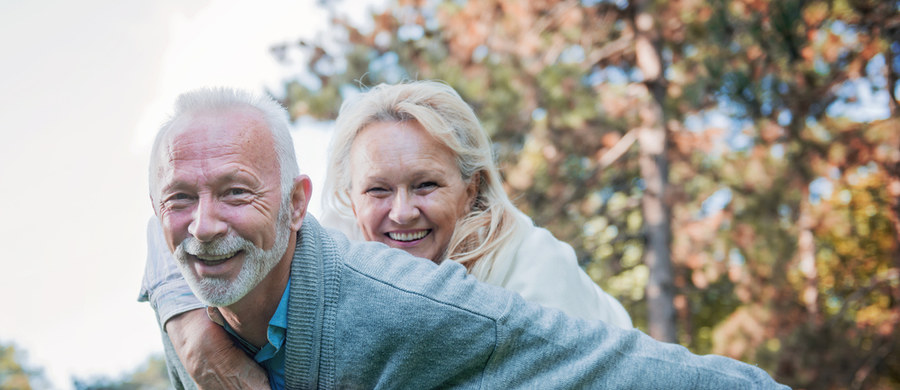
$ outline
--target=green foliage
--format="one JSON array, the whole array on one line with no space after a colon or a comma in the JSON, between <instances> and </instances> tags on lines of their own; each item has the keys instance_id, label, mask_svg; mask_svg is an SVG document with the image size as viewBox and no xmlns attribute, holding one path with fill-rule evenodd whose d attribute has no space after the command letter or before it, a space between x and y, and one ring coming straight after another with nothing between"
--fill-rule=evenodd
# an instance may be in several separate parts
<instances>
[{"instance_id":1,"label":"green foliage","mask_svg":"<svg viewBox=\"0 0 900 390\"><path fill-rule=\"evenodd\" d=\"M364 31L343 21L334 24L333 41L280 46L276 51L301 50L311 55L306 68L313 81L287 83L283 94L292 114L332 119L343 96L378 83L414 79L440 79L453 86L476 111L493 140L509 193L521 209L575 248L585 269L602 287L623 301L639 327L649 329L647 299L643 291L651 273L641 259L649 244L642 202L648 190L640 162L643 151L634 130L648 125L648 113L660 107L666 132L667 150L660 157L669 169L665 199L672 228L671 249L679 341L698 353L720 353L760 365L781 381L797 388L891 388L900 384L900 357L890 352L900 346L896 330L900 319L900 126L896 95L900 65L900 2L865 0L718 0L705 2L511 1L403 1L372 17L374 28ZM648 37L661 60L661 79L646 78L638 41ZM877 102L890 116L865 117L864 90L890 98ZM728 198L713 208L714 194Z\"/></svg>"}]
</instances>

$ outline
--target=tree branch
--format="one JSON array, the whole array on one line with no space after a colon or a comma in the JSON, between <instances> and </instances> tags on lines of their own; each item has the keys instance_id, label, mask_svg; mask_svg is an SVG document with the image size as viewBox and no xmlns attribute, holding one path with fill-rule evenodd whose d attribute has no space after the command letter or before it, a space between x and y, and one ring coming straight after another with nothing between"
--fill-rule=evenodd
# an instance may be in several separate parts
<instances>
[{"instance_id":1,"label":"tree branch","mask_svg":"<svg viewBox=\"0 0 900 390\"><path fill-rule=\"evenodd\" d=\"M606 168L622 156L631 146L636 140L636 130L631 128L623 137L617 141L615 145L602 155L598 161L599 169Z\"/></svg>"}]
</instances>

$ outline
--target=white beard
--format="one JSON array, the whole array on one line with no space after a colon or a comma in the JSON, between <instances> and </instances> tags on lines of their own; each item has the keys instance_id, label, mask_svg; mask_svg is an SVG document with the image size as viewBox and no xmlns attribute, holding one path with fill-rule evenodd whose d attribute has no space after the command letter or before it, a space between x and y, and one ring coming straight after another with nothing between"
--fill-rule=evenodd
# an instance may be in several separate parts
<instances>
[{"instance_id":1,"label":"white beard","mask_svg":"<svg viewBox=\"0 0 900 390\"><path fill-rule=\"evenodd\" d=\"M263 250L244 238L236 235L229 235L208 243L202 243L190 235L178 245L174 254L182 274L195 295L206 305L220 307L229 306L242 298L261 282L278 263L286 252L290 236L290 203L283 203L280 208L276 227L276 239L271 249ZM238 274L233 280L211 277L201 278L189 264L190 255L219 256L244 250L244 261Z\"/></svg>"}]
</instances>

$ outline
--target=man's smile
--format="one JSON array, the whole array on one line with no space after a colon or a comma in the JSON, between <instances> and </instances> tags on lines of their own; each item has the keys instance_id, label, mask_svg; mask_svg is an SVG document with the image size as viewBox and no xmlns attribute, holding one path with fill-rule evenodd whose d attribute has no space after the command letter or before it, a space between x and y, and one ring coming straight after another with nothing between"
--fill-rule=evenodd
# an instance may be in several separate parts
<instances>
[{"instance_id":1,"label":"man's smile","mask_svg":"<svg viewBox=\"0 0 900 390\"><path fill-rule=\"evenodd\" d=\"M219 264L237 255L240 251L235 252L222 255L200 254L194 255L197 259L205 264L210 266Z\"/></svg>"}]
</instances>

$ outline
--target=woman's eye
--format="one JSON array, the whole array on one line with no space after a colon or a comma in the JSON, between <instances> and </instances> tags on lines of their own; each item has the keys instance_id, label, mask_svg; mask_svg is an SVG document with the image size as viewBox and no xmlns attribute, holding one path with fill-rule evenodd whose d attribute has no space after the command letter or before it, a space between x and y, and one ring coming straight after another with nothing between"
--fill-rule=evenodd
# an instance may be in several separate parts
<instances>
[{"instance_id":1,"label":"woman's eye","mask_svg":"<svg viewBox=\"0 0 900 390\"><path fill-rule=\"evenodd\" d=\"M386 189L381 187L373 187L366 190L366 194L374 196L383 196L388 194L389 190Z\"/></svg>"},{"instance_id":2,"label":"woman's eye","mask_svg":"<svg viewBox=\"0 0 900 390\"><path fill-rule=\"evenodd\" d=\"M438 185L436 182L432 182L428 181L430 182L423 182L417 185L416 188L418 190L430 190L438 187Z\"/></svg>"}]
</instances>

